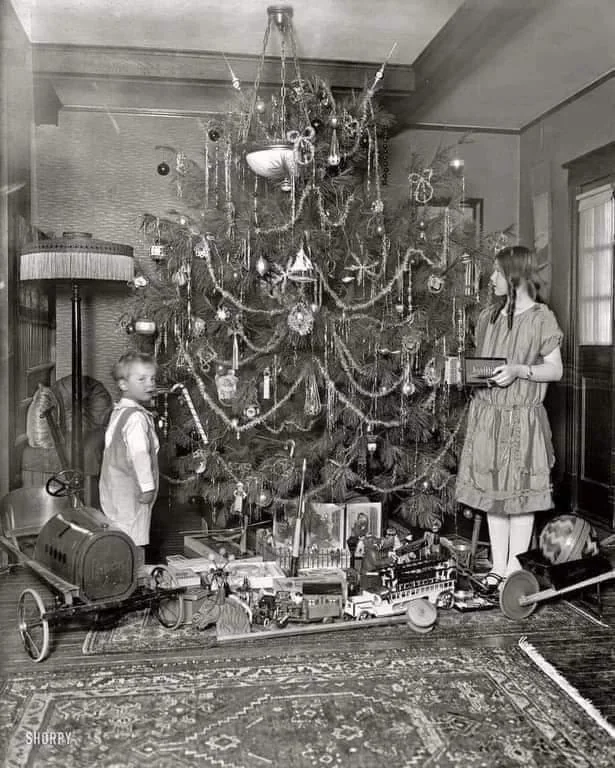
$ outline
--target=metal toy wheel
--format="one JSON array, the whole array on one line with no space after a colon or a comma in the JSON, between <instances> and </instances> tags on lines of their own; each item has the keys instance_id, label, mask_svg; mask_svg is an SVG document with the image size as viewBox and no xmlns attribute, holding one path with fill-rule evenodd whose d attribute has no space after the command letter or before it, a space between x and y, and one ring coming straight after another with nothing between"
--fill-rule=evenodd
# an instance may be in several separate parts
<instances>
[{"instance_id":1,"label":"metal toy wheel","mask_svg":"<svg viewBox=\"0 0 615 768\"><path fill-rule=\"evenodd\" d=\"M39 662L45 659L49 653L50 639L49 622L43 618L46 612L43 600L36 590L28 588L21 593L18 603L18 626L24 647L26 651L33 661Z\"/></svg>"},{"instance_id":2,"label":"metal toy wheel","mask_svg":"<svg viewBox=\"0 0 615 768\"><path fill-rule=\"evenodd\" d=\"M47 493L53 497L58 498L68 497L83 490L84 482L84 477L81 471L73 469L65 469L51 476L47 481L45 487Z\"/></svg>"},{"instance_id":3,"label":"metal toy wheel","mask_svg":"<svg viewBox=\"0 0 615 768\"><path fill-rule=\"evenodd\" d=\"M176 629L182 624L184 617L184 608L182 594L174 594L174 595L158 597L154 604L154 612L160 624L166 628L172 629ZM167 589L175 589L179 586L175 577L166 566L162 565L153 568L151 574L151 585L154 590L158 591Z\"/></svg>"},{"instance_id":4,"label":"metal toy wheel","mask_svg":"<svg viewBox=\"0 0 615 768\"><path fill-rule=\"evenodd\" d=\"M526 570L519 570L507 577L502 586L499 597L500 608L509 619L516 620L526 619L536 609L536 603L530 603L522 606L519 602L520 598L529 596L538 593L540 588L536 577L530 572Z\"/></svg>"},{"instance_id":5,"label":"metal toy wheel","mask_svg":"<svg viewBox=\"0 0 615 768\"><path fill-rule=\"evenodd\" d=\"M449 590L445 590L437 596L436 605L437 608L448 609L452 608L454 603L454 596L453 592Z\"/></svg>"}]
</instances>

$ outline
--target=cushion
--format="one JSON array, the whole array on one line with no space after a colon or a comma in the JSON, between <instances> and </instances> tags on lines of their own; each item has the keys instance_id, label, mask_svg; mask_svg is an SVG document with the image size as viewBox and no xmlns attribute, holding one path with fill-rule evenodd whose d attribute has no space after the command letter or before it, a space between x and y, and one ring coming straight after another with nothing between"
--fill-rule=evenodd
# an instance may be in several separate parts
<instances>
[{"instance_id":1,"label":"cushion","mask_svg":"<svg viewBox=\"0 0 615 768\"><path fill-rule=\"evenodd\" d=\"M29 446L37 448L55 448L49 424L43 413L50 409L57 424L61 419L61 407L56 395L50 387L40 384L37 389L28 408L26 419L26 430Z\"/></svg>"},{"instance_id":2,"label":"cushion","mask_svg":"<svg viewBox=\"0 0 615 768\"><path fill-rule=\"evenodd\" d=\"M91 430L95 430L101 427L106 427L113 407L113 401L111 395L101 382L88 376L82 376L82 427L84 435ZM61 427L64 434L70 433L72 429L72 376L68 375L56 381L52 388L61 404L64 418Z\"/></svg>"}]
</instances>

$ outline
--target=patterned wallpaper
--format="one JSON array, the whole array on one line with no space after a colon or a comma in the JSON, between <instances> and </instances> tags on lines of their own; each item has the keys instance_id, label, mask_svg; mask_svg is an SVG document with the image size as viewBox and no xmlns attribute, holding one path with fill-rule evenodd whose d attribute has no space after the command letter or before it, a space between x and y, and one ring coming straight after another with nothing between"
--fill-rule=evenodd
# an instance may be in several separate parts
<instances>
[{"instance_id":1,"label":"patterned wallpaper","mask_svg":"<svg viewBox=\"0 0 615 768\"><path fill-rule=\"evenodd\" d=\"M197 161L201 161L203 128L195 118L173 118L61 111L58 126L37 126L35 139L37 224L43 231L59 236L65 231L85 231L97 238L132 245L137 258L148 258L148 249L139 229L140 219L144 212L163 215L178 204L169 179L157 174L156 167L164 159L172 166L175 154L155 148L162 145L180 148ZM111 368L128 343L128 337L118 326L129 296L128 287L120 285L91 283L82 288L83 373L102 381L115 396L116 392L110 373ZM71 372L71 315L69 286L58 288L57 321L57 378L67 375Z\"/></svg>"}]
</instances>

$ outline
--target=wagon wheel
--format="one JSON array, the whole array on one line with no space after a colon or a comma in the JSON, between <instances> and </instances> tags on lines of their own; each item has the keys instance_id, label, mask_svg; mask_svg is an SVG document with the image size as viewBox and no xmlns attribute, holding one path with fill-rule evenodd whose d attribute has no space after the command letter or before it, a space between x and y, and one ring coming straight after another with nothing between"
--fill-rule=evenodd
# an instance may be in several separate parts
<instances>
[{"instance_id":1,"label":"wagon wheel","mask_svg":"<svg viewBox=\"0 0 615 768\"><path fill-rule=\"evenodd\" d=\"M43 618L46 611L42 598L36 590L28 588L21 593L18 603L18 626L24 647L29 656L36 662L40 662L46 658L49 652L50 641L49 622Z\"/></svg>"},{"instance_id":2,"label":"wagon wheel","mask_svg":"<svg viewBox=\"0 0 615 768\"><path fill-rule=\"evenodd\" d=\"M168 596L158 596L154 604L154 612L160 623L163 626L170 629L176 629L182 624L184 616L184 608L182 594L175 594ZM156 591L175 589L179 586L177 580L167 567L162 564L153 568L151 574L151 588Z\"/></svg>"},{"instance_id":3,"label":"wagon wheel","mask_svg":"<svg viewBox=\"0 0 615 768\"><path fill-rule=\"evenodd\" d=\"M520 570L511 574L504 582L500 592L499 601L502 612L509 618L513 620L519 620L527 618L536 608L536 602L525 605L519 605L519 599L539 592L539 584L534 574L526 570Z\"/></svg>"}]
</instances>

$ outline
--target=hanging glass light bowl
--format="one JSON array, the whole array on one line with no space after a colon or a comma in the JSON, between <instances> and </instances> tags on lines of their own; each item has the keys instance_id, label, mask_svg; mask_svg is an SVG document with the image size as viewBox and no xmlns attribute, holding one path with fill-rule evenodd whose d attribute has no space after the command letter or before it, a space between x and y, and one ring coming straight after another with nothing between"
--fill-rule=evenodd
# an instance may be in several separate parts
<instances>
[{"instance_id":1,"label":"hanging glass light bowl","mask_svg":"<svg viewBox=\"0 0 615 768\"><path fill-rule=\"evenodd\" d=\"M286 50L291 51L295 72L300 83L301 79L296 53L296 43L292 21L293 11L292 6L280 5L267 7L268 21L259 66L254 86L254 94L246 126L245 140L247 145L246 162L254 173L275 183L283 183L288 190L291 179L297 175L298 167L295 142L288 139L286 120L286 102L288 87L286 80ZM264 139L256 138L249 142L250 133L254 137L263 126L258 124L257 113L261 110L257 107L264 102L258 93L269 40L272 29L277 29L280 35L281 61L280 90L276 120L272 121L275 125L275 135L271 137L268 133Z\"/></svg>"},{"instance_id":2,"label":"hanging glass light bowl","mask_svg":"<svg viewBox=\"0 0 615 768\"><path fill-rule=\"evenodd\" d=\"M246 161L251 170L257 175L268 179L275 183L296 175L297 167L293 142L273 142L268 145L255 145L246 155Z\"/></svg>"}]
</instances>

